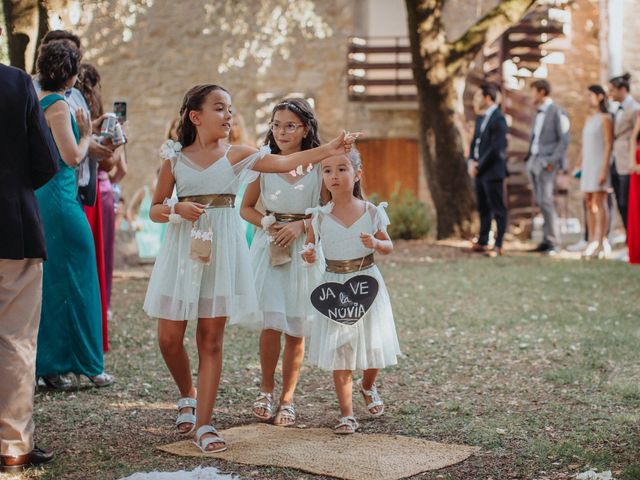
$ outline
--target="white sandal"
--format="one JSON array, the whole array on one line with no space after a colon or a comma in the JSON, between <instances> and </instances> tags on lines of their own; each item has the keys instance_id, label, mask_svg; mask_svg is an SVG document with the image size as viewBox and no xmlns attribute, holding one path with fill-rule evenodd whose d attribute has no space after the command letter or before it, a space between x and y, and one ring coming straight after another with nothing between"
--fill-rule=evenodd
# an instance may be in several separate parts
<instances>
[{"instance_id":1,"label":"white sandal","mask_svg":"<svg viewBox=\"0 0 640 480\"><path fill-rule=\"evenodd\" d=\"M273 425L283 427L294 426L296 422L296 412L294 404L288 405L280 405L274 419ZM290 422L282 423L275 423L278 418L287 420Z\"/></svg>"},{"instance_id":2,"label":"white sandal","mask_svg":"<svg viewBox=\"0 0 640 480\"><path fill-rule=\"evenodd\" d=\"M195 412L197 405L197 400L193 398L189 397L184 397L179 399L177 406L178 413L175 424L176 424L176 427L181 434L189 434L193 432L195 428L196 420ZM179 427L186 424L191 424L191 428L189 430L181 431ZM184 412L179 412L184 408L192 408L192 413Z\"/></svg>"},{"instance_id":3,"label":"white sandal","mask_svg":"<svg viewBox=\"0 0 640 480\"><path fill-rule=\"evenodd\" d=\"M334 428L334 433L338 435L347 435L355 433L360 427L355 417L351 416L341 417L338 424ZM349 427L346 429L342 429L342 427Z\"/></svg>"},{"instance_id":4,"label":"white sandal","mask_svg":"<svg viewBox=\"0 0 640 480\"><path fill-rule=\"evenodd\" d=\"M196 431L196 441L193 443L204 453L219 453L227 450L227 446L225 440L221 437L213 426L209 425L203 425ZM207 450L207 446L221 444L220 448L209 450ZM211 434L215 435L203 439L202 437L207 434Z\"/></svg>"},{"instance_id":5,"label":"white sandal","mask_svg":"<svg viewBox=\"0 0 640 480\"><path fill-rule=\"evenodd\" d=\"M384 403L379 394L376 387L374 383L370 390L365 390L362 386L362 381L359 379L358 384L359 390L367 403L367 397L369 397L373 400L367 404L367 409L372 417L380 417L384 412ZM378 412L374 413L371 409L378 407Z\"/></svg>"},{"instance_id":6,"label":"white sandal","mask_svg":"<svg viewBox=\"0 0 640 480\"><path fill-rule=\"evenodd\" d=\"M270 393L264 392L260 392L260 393L253 404L252 413L254 417L261 421L268 421L272 419L273 413L273 404L274 406L273 395ZM262 409L267 411L267 415L262 416L256 413L256 409Z\"/></svg>"}]
</instances>

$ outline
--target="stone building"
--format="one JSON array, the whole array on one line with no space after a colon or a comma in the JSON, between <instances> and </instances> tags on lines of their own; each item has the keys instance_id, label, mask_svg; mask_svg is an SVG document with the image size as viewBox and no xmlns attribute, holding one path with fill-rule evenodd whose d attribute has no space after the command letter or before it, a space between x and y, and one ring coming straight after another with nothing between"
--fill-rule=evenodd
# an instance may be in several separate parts
<instances>
[{"instance_id":1,"label":"stone building","mask_svg":"<svg viewBox=\"0 0 640 480\"><path fill-rule=\"evenodd\" d=\"M320 123L322 136L327 140L344 128L365 130L368 139L362 145L365 168L365 183L387 195L397 185L416 191L422 200L429 200L417 146L418 116L408 61L405 3L401 0L359 0L232 2L209 0L101 0L97 1L53 0L54 12L52 26L67 28L80 33L86 49L85 60L95 64L102 74L106 109L115 101L126 101L132 141L128 147L130 173L124 182L125 192L153 179L159 161L157 153L169 123L176 115L184 92L193 85L208 82L223 84L232 94L235 110L241 114L257 140L264 134L266 118L274 101L290 93L312 98ZM535 74L546 76L554 86L553 97L565 107L572 120L571 161L578 157L580 134L587 110L586 86L604 81L615 69L637 71L640 66L640 52L633 23L640 0L576 0L563 7L569 15L562 52ZM448 34L452 39L499 0L467 0L449 3L444 17ZM373 58L388 65L386 71L367 70ZM541 5L566 4L556 0L540 0ZM394 83L382 81L391 73ZM513 137L511 144L516 148L519 140Z\"/></svg>"}]
</instances>

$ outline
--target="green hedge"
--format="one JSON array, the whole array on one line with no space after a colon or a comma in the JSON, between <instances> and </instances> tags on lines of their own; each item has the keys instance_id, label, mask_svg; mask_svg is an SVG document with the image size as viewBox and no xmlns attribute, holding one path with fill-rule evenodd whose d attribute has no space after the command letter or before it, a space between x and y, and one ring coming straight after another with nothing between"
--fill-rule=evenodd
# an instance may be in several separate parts
<instances>
[{"instance_id":1,"label":"green hedge","mask_svg":"<svg viewBox=\"0 0 640 480\"><path fill-rule=\"evenodd\" d=\"M391 224L388 231L392 239L419 239L427 236L431 231L434 224L435 215L431 207L417 199L413 191L409 190L405 190L400 193L400 188L398 185L388 201L389 205L387 211ZM373 203L377 204L381 201L380 197L376 194L371 194L368 199Z\"/></svg>"}]
</instances>

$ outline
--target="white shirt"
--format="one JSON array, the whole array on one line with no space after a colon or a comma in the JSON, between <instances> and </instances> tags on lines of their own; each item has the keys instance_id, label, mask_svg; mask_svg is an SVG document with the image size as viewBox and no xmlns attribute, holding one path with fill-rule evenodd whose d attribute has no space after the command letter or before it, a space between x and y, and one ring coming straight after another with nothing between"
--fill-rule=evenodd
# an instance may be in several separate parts
<instances>
[{"instance_id":1,"label":"white shirt","mask_svg":"<svg viewBox=\"0 0 640 480\"><path fill-rule=\"evenodd\" d=\"M543 103L538 109L538 112L535 120L533 141L531 147L531 154L536 156L539 152L539 137L541 133L545 118L546 113L549 107L553 103L552 99L547 97ZM570 131L570 121L566 114L560 112L560 125L562 134L565 135Z\"/></svg>"},{"instance_id":2,"label":"white shirt","mask_svg":"<svg viewBox=\"0 0 640 480\"><path fill-rule=\"evenodd\" d=\"M495 102L485 111L483 119L481 123L480 128L479 134L475 141L474 146L474 159L477 160L479 159L479 153L480 137L484 131L491 116L498 107L498 106Z\"/></svg>"}]
</instances>

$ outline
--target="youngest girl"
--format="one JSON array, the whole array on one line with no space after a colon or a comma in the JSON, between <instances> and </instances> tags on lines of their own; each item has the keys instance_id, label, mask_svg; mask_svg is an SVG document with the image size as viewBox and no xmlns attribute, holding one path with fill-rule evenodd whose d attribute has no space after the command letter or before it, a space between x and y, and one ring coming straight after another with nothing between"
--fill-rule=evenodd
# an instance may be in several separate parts
<instances>
[{"instance_id":1,"label":"youngest girl","mask_svg":"<svg viewBox=\"0 0 640 480\"><path fill-rule=\"evenodd\" d=\"M362 275L373 277L379 285L378 293L368 311L354 323L342 323L322 315L315 321L310 341L309 358L311 363L326 370L332 370L334 382L342 416L334 429L336 434L352 434L360 427L353 414L352 399L352 382L353 370L364 369L363 378L357 383L371 416L378 417L384 413L384 404L377 391L375 381L380 369L397 363L397 356L401 354L395 328L390 301L382 276L374 261L374 253L389 254L394 248L386 230L389 220L384 210L386 202L377 207L363 199L360 182L362 172L359 153L355 149L347 154L334 156L323 160L321 165L324 184L332 196L327 206L308 209L307 213L313 214L312 225L308 232L307 243L303 256L307 262L314 263L316 259L315 244L322 238L322 247L326 260L326 270L322 283L331 282L343 284L354 277Z\"/></svg>"}]
</instances>

